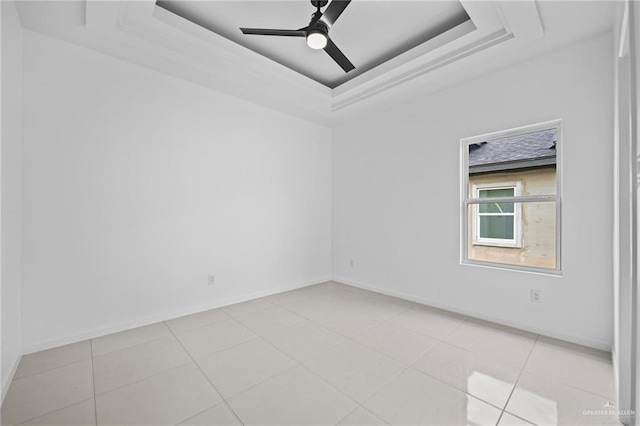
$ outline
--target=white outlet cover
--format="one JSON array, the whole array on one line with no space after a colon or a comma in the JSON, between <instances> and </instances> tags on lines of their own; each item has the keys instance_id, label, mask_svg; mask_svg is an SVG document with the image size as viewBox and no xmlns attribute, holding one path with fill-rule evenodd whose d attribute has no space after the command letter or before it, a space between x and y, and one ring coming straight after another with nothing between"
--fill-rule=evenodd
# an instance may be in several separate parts
<instances>
[{"instance_id":1,"label":"white outlet cover","mask_svg":"<svg viewBox=\"0 0 640 426\"><path fill-rule=\"evenodd\" d=\"M541 290L533 289L531 291L531 302L536 303L542 303L542 292Z\"/></svg>"}]
</instances>

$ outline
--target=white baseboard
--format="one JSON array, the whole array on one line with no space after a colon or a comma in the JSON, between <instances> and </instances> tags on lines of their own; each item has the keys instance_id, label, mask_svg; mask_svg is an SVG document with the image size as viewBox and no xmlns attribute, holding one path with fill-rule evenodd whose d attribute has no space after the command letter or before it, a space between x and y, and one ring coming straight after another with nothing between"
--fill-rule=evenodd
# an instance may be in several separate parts
<instances>
[{"instance_id":1,"label":"white baseboard","mask_svg":"<svg viewBox=\"0 0 640 426\"><path fill-rule=\"evenodd\" d=\"M631 403L628 399L629 395L626 395L624 402L621 398L621 392L623 385L621 382L620 378L619 359L615 350L615 346L612 345L611 349L614 378L615 401L615 405L618 410L624 412L628 412L632 410ZM633 416L625 415L618 415L618 421L625 426L630 426L635 425Z\"/></svg>"},{"instance_id":2,"label":"white baseboard","mask_svg":"<svg viewBox=\"0 0 640 426\"><path fill-rule=\"evenodd\" d=\"M611 347L612 363L614 378L615 403L615 405L618 409L622 410L626 409L621 407L619 391L620 387L619 376L618 357L613 344Z\"/></svg>"},{"instance_id":3,"label":"white baseboard","mask_svg":"<svg viewBox=\"0 0 640 426\"><path fill-rule=\"evenodd\" d=\"M99 337L110 334L169 320L188 315L222 307L275 294L329 281L332 279L328 276L311 280L296 283L276 289L258 292L249 294L215 301L215 302L184 310L176 311L169 313L150 316L98 329L52 339L27 345L23 349L23 353L27 354Z\"/></svg>"},{"instance_id":4,"label":"white baseboard","mask_svg":"<svg viewBox=\"0 0 640 426\"><path fill-rule=\"evenodd\" d=\"M610 343L595 340L581 336L569 335L552 330L536 327L529 324L505 319L469 310L461 309L455 306L440 302L401 292L386 289L374 286L361 282L342 277L334 276L332 280L341 283L410 301L471 317L534 333L608 352L612 351Z\"/></svg>"},{"instance_id":5,"label":"white baseboard","mask_svg":"<svg viewBox=\"0 0 640 426\"><path fill-rule=\"evenodd\" d=\"M15 361L8 375L2 378L2 397L0 405L3 403L11 383L16 373L19 364L21 360L22 356L18 356Z\"/></svg>"}]
</instances>

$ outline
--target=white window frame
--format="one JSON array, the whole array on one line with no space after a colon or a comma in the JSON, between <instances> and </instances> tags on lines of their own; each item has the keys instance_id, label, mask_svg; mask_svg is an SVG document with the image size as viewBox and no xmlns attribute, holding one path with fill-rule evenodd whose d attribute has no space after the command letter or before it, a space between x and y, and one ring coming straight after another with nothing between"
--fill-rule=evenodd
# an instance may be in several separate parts
<instances>
[{"instance_id":1,"label":"white window frame","mask_svg":"<svg viewBox=\"0 0 640 426\"><path fill-rule=\"evenodd\" d=\"M522 248L522 203L514 203L514 212L511 214L484 214L479 212L479 204L473 204L473 230L472 245L514 248ZM491 216L494 215L503 216L512 215L514 218L514 224L513 239L484 238L480 236L480 220L481 216ZM473 197L479 199L481 190L514 189L514 197L518 197L521 195L522 185L518 180L514 182L482 183L473 185L472 189Z\"/></svg>"},{"instance_id":2,"label":"white window frame","mask_svg":"<svg viewBox=\"0 0 640 426\"><path fill-rule=\"evenodd\" d=\"M562 230L561 226L562 220L561 210L562 190L562 151L563 147L562 138L562 120L559 119L540 123L461 139L461 178L460 255L460 264L537 273L548 275L562 276ZM469 145L476 144L492 140L545 130L556 129L557 133L556 156L556 194L497 198L469 198ZM469 209L480 204L489 202L513 202L521 207L522 203L537 202L554 202L556 207L556 239L555 244L556 268L554 269L513 264L493 262L470 259L468 255L470 243L473 244L475 239L474 228L469 233L469 226L475 227L475 211L473 216L474 220L468 220ZM468 241L470 233L472 241Z\"/></svg>"}]
</instances>

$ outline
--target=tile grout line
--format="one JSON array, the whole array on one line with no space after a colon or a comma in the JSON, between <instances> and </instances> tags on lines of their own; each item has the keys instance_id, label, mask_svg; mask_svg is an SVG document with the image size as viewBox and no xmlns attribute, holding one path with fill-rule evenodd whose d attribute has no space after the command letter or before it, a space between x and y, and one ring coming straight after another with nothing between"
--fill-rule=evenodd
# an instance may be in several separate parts
<instances>
[{"instance_id":1,"label":"tile grout line","mask_svg":"<svg viewBox=\"0 0 640 426\"><path fill-rule=\"evenodd\" d=\"M338 425L357 410L358 408L362 408L361 407L359 404L357 405L343 417L334 424L337 425Z\"/></svg>"},{"instance_id":2,"label":"tile grout line","mask_svg":"<svg viewBox=\"0 0 640 426\"><path fill-rule=\"evenodd\" d=\"M207 408L203 412L218 405L223 402L227 402L226 400L209 379L207 375L202 370L197 362L186 349L177 338L178 342L187 353L191 360L190 361L170 368L163 371L158 372L151 375L115 388L109 390L102 393L97 396L101 396L123 388L149 379L151 378L188 365L193 362L199 370L203 373L205 377L212 385L216 391L222 397L222 401ZM208 355L205 355L203 358L223 351L237 347L248 342L262 337L257 335L249 340L231 346L227 348L216 351ZM246 389L246 390L250 389L275 376L279 374L289 370L299 365L298 361L293 360L296 364L272 376L257 383ZM88 400L92 398L87 399L82 401L79 401L43 415L47 415L61 410L62 409L71 407L71 406ZM236 414L234 410L229 406L229 407L236 417L242 422ZM244 392L244 391L235 394L230 398L232 398ZM181 421L188 420L189 419L185 419ZM27 421L34 419L24 420ZM188 417L190 418L194 416Z\"/></svg>"},{"instance_id":3,"label":"tile grout line","mask_svg":"<svg viewBox=\"0 0 640 426\"><path fill-rule=\"evenodd\" d=\"M170 334L151 339L146 341L98 355L92 356L95 358L100 358L124 350L136 347L170 337L174 337L179 340L178 335L184 334L217 324L219 324L233 320L253 333L253 331L248 328L234 317L226 313L223 309L225 307L218 307L220 308L215 308L180 317L173 318L169 320L161 321L144 326L122 331L120 332L98 337L98 338L110 336L116 334L125 332L139 328L147 327L158 324L163 324L168 330ZM169 326L168 322L188 316L197 315L214 310L218 310L228 317L205 324L196 326L182 331L176 332ZM237 316L239 317L246 315L262 311L260 310L241 315ZM251 299L255 301L259 299ZM87 339L91 341L95 339Z\"/></svg>"},{"instance_id":4,"label":"tile grout line","mask_svg":"<svg viewBox=\"0 0 640 426\"><path fill-rule=\"evenodd\" d=\"M403 313L408 311L413 308L409 308L399 312L395 315L379 322L360 331L352 336L348 336L340 333L334 330L330 330L336 333L355 344L361 345L379 354L392 361L402 365L407 365L407 367L401 371L398 375L394 376L390 381L386 383L383 387L404 372L408 368L416 362L417 360L414 361L409 365L403 363L395 360L389 357L389 356L354 339L355 335L362 333L382 323L387 322ZM437 341L439 340L423 334L399 325L398 326L411 332L424 337L431 338ZM324 328L327 328L311 319L308 319L312 322ZM372 397L368 397L363 403L369 399ZM431 348L424 352L427 353ZM424 354L420 355L423 356Z\"/></svg>"},{"instance_id":5,"label":"tile grout line","mask_svg":"<svg viewBox=\"0 0 640 426\"><path fill-rule=\"evenodd\" d=\"M412 368L414 364L426 354L432 350L441 343L450 344L442 340L429 336L428 336L405 327L398 325L400 327L415 334L435 340L436 344L423 353L410 363L408 364L394 360L387 355L375 349L361 343L348 336L342 336L354 343L362 345L392 361L405 366L399 373L395 375L379 389L361 403L358 404L364 409L368 411L364 404L385 388L390 383L408 370ZM415 370L419 373L439 382L448 387L464 394L470 396L499 410L499 407L483 399L471 394L428 374L416 369ZM469 317L465 317L465 319L458 324L445 336L442 338L445 339L452 334L459 328L466 323ZM332 386L330 382L324 381L335 389L342 393L340 390ZM461 348L460 349L473 353L467 349ZM403 311L397 314L400 315L401 313L407 311Z\"/></svg>"},{"instance_id":6,"label":"tile grout line","mask_svg":"<svg viewBox=\"0 0 640 426\"><path fill-rule=\"evenodd\" d=\"M90 347L90 357L50 368L20 377L14 379L12 383L25 379L34 377L41 374L54 371L63 368L84 362L88 360L92 360L92 370L93 368L93 360L114 354L115 353L137 347L171 337L175 337L177 338L168 325L164 324L167 328L170 334L151 339L140 343L138 343L99 355L94 355L93 348L93 338L78 342L72 344L75 344L84 342L88 342ZM230 318L213 323L187 330L185 332L227 321L234 319L230 317ZM150 324L147 326L164 323L162 320L161 322ZM68 345L66 345L50 349L56 349ZM101 336L102 337L110 336L111 335ZM129 331L128 329L121 332ZM122 332L114 333L115 335ZM140 327L135 327L133 330Z\"/></svg>"},{"instance_id":7,"label":"tile grout line","mask_svg":"<svg viewBox=\"0 0 640 426\"><path fill-rule=\"evenodd\" d=\"M173 337L170 335L167 335L163 336L152 339L139 343L134 344L130 346L125 347L106 353L93 356L92 354L93 359L101 358L107 356L126 350L133 348L134 348L147 344L159 341L160 340L165 339L169 337Z\"/></svg>"},{"instance_id":8,"label":"tile grout line","mask_svg":"<svg viewBox=\"0 0 640 426\"><path fill-rule=\"evenodd\" d=\"M289 371L297 367L305 367L300 364L301 363L297 363L293 365L292 365L281 371L252 385L242 391L235 394L229 397L228 399L232 399L254 388L275 377L279 375ZM223 398L226 402L227 398L224 397Z\"/></svg>"},{"instance_id":9,"label":"tile grout line","mask_svg":"<svg viewBox=\"0 0 640 426\"><path fill-rule=\"evenodd\" d=\"M234 395L231 398L235 397L255 387L276 376L299 366L331 388L348 399L354 402L356 406L343 418L337 422L341 421L354 411L359 407L368 411L364 406L356 400L339 389L335 387L325 379L310 369L301 362L293 359L269 342L263 336L256 334L257 337L291 360L295 362L295 364L288 368L265 379ZM357 344L362 345L361 343L355 341L349 337L341 334L322 325L309 318L304 317L297 313L284 308L282 308L289 312L306 319L307 320L315 325L320 327L325 330L331 331L344 338L345 341L349 340ZM386 355L364 345L364 346L392 361L397 362ZM294 327L301 323L297 323L281 330ZM242 324L240 324L252 332L254 332ZM372 327L381 323L379 322L372 326ZM393 380L396 376L395 376L390 380ZM333 345L332 348L336 346L338 345ZM386 386L387 382L383 387Z\"/></svg>"},{"instance_id":10,"label":"tile grout line","mask_svg":"<svg viewBox=\"0 0 640 426\"><path fill-rule=\"evenodd\" d=\"M101 396L123 388L149 379L159 375L187 365L191 361L170 367L162 371L157 372L150 375L110 389L104 391L99 394L96 394L95 387L95 378L94 381L94 396ZM137 347L141 346L145 344L152 343L164 339L172 338L172 339L177 341L180 346L184 348L178 338L170 334L170 336L164 336L161 338L153 340L132 346L130 348ZM121 351L115 351L109 354L96 356L96 358L100 358L104 356L112 354ZM92 369L93 365L94 358L92 358ZM121 350L129 349L128 347ZM187 355L191 356L190 355L187 351Z\"/></svg>"},{"instance_id":11,"label":"tile grout line","mask_svg":"<svg viewBox=\"0 0 640 426\"><path fill-rule=\"evenodd\" d=\"M276 350L288 358L292 360L295 364L288 368L260 381L252 385L246 389L231 396L230 398L232 398L278 375L294 368L300 366L314 375L318 376L313 372L309 370L297 360L293 359L284 353L261 336L257 334L240 322L233 318L229 318L234 321L239 325L253 334L252 338L246 341L238 343L223 349L218 350L204 356L202 358L209 356L240 346L256 339L260 339L271 346ZM243 422L228 403L226 398L222 395L200 367L196 360L192 356L174 332L167 326L172 335L173 336L164 336L161 338L153 340L154 342L163 338L173 337L182 347L195 365L201 371L205 377L218 393L229 408L242 424ZM103 395L130 385L141 382L150 378L167 372L184 366L190 363L186 363L168 369L161 372L155 373L149 376L104 392L99 395ZM342 394L342 392L334 387L319 376L318 377L333 389L335 389ZM218 405L219 403L202 410L205 411ZM139 346L153 341L148 341L134 346ZM230 320L223 320L216 323L226 322ZM293 327L300 324L298 322L290 327ZM350 339L348 337L340 335L346 339ZM324 329L331 331L325 327L320 326ZM188 420L189 419L185 419L181 421ZM196 328L202 328L201 326ZM358 404L357 401L353 400ZM115 351L111 353L117 352ZM188 418L194 417L192 416Z\"/></svg>"},{"instance_id":12,"label":"tile grout line","mask_svg":"<svg viewBox=\"0 0 640 426\"><path fill-rule=\"evenodd\" d=\"M510 412L503 411L501 414L501 415L496 426L499 426L499 422L502 418L503 414L506 414L510 416L515 417L520 420L521 420L527 424L533 426L539 426L531 421L524 418L522 416L516 415Z\"/></svg>"},{"instance_id":13,"label":"tile grout line","mask_svg":"<svg viewBox=\"0 0 640 426\"><path fill-rule=\"evenodd\" d=\"M529 360L534 350L540 336L539 333L536 338L522 367L509 395L505 403L501 413L498 419L496 424L500 424L499 423L503 416L514 392ZM523 419L529 422L529 420Z\"/></svg>"},{"instance_id":14,"label":"tile grout line","mask_svg":"<svg viewBox=\"0 0 640 426\"><path fill-rule=\"evenodd\" d=\"M527 370L527 373L544 379L551 380L557 384L563 385L571 388L574 390L576 390L607 401L612 403L615 398L610 398L593 392L562 380L558 378L541 373L533 371ZM523 367L523 373L525 370Z\"/></svg>"},{"instance_id":15,"label":"tile grout line","mask_svg":"<svg viewBox=\"0 0 640 426\"><path fill-rule=\"evenodd\" d=\"M94 396L101 396L123 388L131 385L136 384L141 382L184 366L188 364L194 360L184 347L179 339L172 333L170 335L164 336L160 338L134 345L133 346L115 351L108 354L102 355L95 357L98 358L131 348L158 341L159 340L171 338L177 341L177 342L187 353L191 360L187 362L174 366L159 372L154 373L150 375L116 387L105 391L100 394ZM158 322L153 324L159 324ZM169 329L170 333L172 331ZM93 364L93 358L92 361Z\"/></svg>"},{"instance_id":16,"label":"tile grout line","mask_svg":"<svg viewBox=\"0 0 640 426\"><path fill-rule=\"evenodd\" d=\"M433 338L440 342L455 347L455 348L480 355L474 350L459 345L453 342L447 341L445 339L452 335L459 328L473 318L468 316L463 322L456 327L456 329L451 332L445 337L442 339ZM500 361L495 361L501 364L515 369L522 369L522 367L516 367L510 364ZM534 345L537 340L539 335L529 332L524 332L535 336ZM524 331L522 330L516 329L512 327L507 328L514 329L520 331ZM491 324L495 324L490 322L489 322Z\"/></svg>"},{"instance_id":17,"label":"tile grout line","mask_svg":"<svg viewBox=\"0 0 640 426\"><path fill-rule=\"evenodd\" d=\"M106 356L125 350L132 348L137 347L171 337L176 340L189 356L192 361L205 376L210 383L210 381L193 358L173 331L164 320L156 323L150 324L148 326L162 323L168 330L170 334L109 352L101 355L94 356L93 349L93 339L87 339L90 349L90 357L85 359L51 368L15 379L15 381L34 377L38 375L68 367L88 361L91 361L92 377L93 397L76 402L43 414L37 417L24 420L25 422L49 415L83 402L93 399L94 403L94 417L97 426L97 396L95 384L95 376L94 359ZM149 376L106 391L99 395L103 395L130 385L141 382L155 376L159 375L188 364L188 362L151 375ZM225 313L229 318L185 331L186 332L218 323L229 321L236 319ZM257 337L261 337L254 333L243 324L236 320L237 323L255 335L251 340ZM214 388L218 393L227 406L229 405L214 385L211 383ZM214 352L215 353L238 346L247 342L243 342L236 345ZM229 408L238 419L240 421L234 410L229 406ZM213 407L208 407L205 411ZM130 330L122 330L125 332Z\"/></svg>"},{"instance_id":18,"label":"tile grout line","mask_svg":"<svg viewBox=\"0 0 640 426\"><path fill-rule=\"evenodd\" d=\"M37 420L50 415L57 413L61 411L82 403L93 400L95 398L91 397L73 403L56 409L33 418L26 419L21 422L17 424L11 425L12 426L20 426L32 421Z\"/></svg>"},{"instance_id":19,"label":"tile grout line","mask_svg":"<svg viewBox=\"0 0 640 426\"><path fill-rule=\"evenodd\" d=\"M421 358L441 344L449 345L459 350L473 354L479 357L484 357L485 356L467 348L460 347L443 340L438 340L436 345L431 348L414 361L409 367L424 375L452 388L472 397L489 405L494 407L502 412L504 408L500 408L499 406L480 397L472 394L467 391L460 389L455 386L448 383L441 379L423 371L413 367ZM524 371L524 364L522 368L517 368L503 362L495 361L494 362L516 370ZM460 323L454 330L447 334L445 338L451 335L466 322L466 319ZM528 360L529 355L528 354L525 364ZM508 401L505 402L505 407ZM537 336L534 344L537 340ZM514 384L514 388L517 381Z\"/></svg>"},{"instance_id":20,"label":"tile grout line","mask_svg":"<svg viewBox=\"0 0 640 426\"><path fill-rule=\"evenodd\" d=\"M361 405L362 404L356 404L358 405L337 422L335 424L336 426L338 425L348 417L352 414L359 409L363 410L370 414L377 419L381 421L386 425L391 425L385 420L384 420L377 415L373 413L369 410Z\"/></svg>"},{"instance_id":21,"label":"tile grout line","mask_svg":"<svg viewBox=\"0 0 640 426\"><path fill-rule=\"evenodd\" d=\"M438 343L426 351L409 364L404 364L405 368L403 368L400 372L387 382L378 390L366 399L362 404L364 409L364 404L384 389L387 385L410 369L419 359L435 347ZM442 383L454 389L460 391L456 388L437 379L418 370L416 371ZM360 343L355 341L353 342Z\"/></svg>"},{"instance_id":22,"label":"tile grout line","mask_svg":"<svg viewBox=\"0 0 640 426\"><path fill-rule=\"evenodd\" d=\"M361 405L365 408L364 404L374 397L376 395L379 393L394 380L406 372L410 367L410 365L406 365L399 373L395 375L381 387L362 402ZM386 419L382 419L385 420L386 422Z\"/></svg>"},{"instance_id":23,"label":"tile grout line","mask_svg":"<svg viewBox=\"0 0 640 426\"><path fill-rule=\"evenodd\" d=\"M27 422L38 419L68 408L73 406L87 401L94 400L94 408L95 406L95 390L94 395L91 397L80 400L48 412L47 412L36 417L32 417L27 419L22 420L21 422L14 426L19 426ZM89 361L89 359L86 359L76 362L58 368L70 367L69 366L82 363L83 362ZM50 371L57 370L57 368L53 368L55 369L48 370L46 371ZM32 375L31 377L36 376ZM2 406L4 407L4 403Z\"/></svg>"},{"instance_id":24,"label":"tile grout line","mask_svg":"<svg viewBox=\"0 0 640 426\"><path fill-rule=\"evenodd\" d=\"M308 317L292 310L287 308L285 305L279 306L279 307L289 312L307 320L313 322L318 325L320 325L320 324L310 317ZM330 311L325 312L327 313L331 313L338 310L342 309L343 308L337 308L337 309ZM322 327L327 329L329 329L325 326Z\"/></svg>"},{"instance_id":25,"label":"tile grout line","mask_svg":"<svg viewBox=\"0 0 640 426\"><path fill-rule=\"evenodd\" d=\"M190 361L177 365L176 365L162 371L154 373L150 375L128 383L121 385L112 389L107 390L97 395L98 396L102 396L135 384L137 384L160 375L188 365L192 361Z\"/></svg>"},{"instance_id":26,"label":"tile grout line","mask_svg":"<svg viewBox=\"0 0 640 426\"><path fill-rule=\"evenodd\" d=\"M336 388L330 383L322 377L304 365L302 362L292 358L268 341L261 335L256 335L257 338L260 339L280 353L287 358L293 361L295 363L287 368L262 380L239 392L228 398L231 399L256 387L270 379L298 367L302 368L306 371L319 379L327 385L333 389L337 391L342 395L353 401L356 405L355 410L360 406L360 403L348 395L345 394L340 390ZM300 323L298 323L284 329L294 327ZM343 342L337 344L330 347L332 348ZM233 347L239 346L238 344ZM226 401L225 397L222 398ZM308 358L311 359L312 357Z\"/></svg>"},{"instance_id":27,"label":"tile grout line","mask_svg":"<svg viewBox=\"0 0 640 426\"><path fill-rule=\"evenodd\" d=\"M336 387L324 378L317 373L311 370L306 366L300 362L299 366L312 375L320 380L327 385L332 389L336 391L343 396L355 403L356 407L354 409L358 407L362 406L362 404L352 397Z\"/></svg>"},{"instance_id":28,"label":"tile grout line","mask_svg":"<svg viewBox=\"0 0 640 426\"><path fill-rule=\"evenodd\" d=\"M408 365L398 373L392 377L386 382L376 391L371 395L362 401L361 403L334 386L322 377L317 374L301 363L300 365L312 374L317 377L332 388L356 403L356 408L346 415L340 422L359 407L365 410L370 411L363 405L369 400L383 389L390 383L406 371L409 367ZM404 366L404 363L399 362L380 352L375 349L361 343L353 339L354 336L346 336L334 330L330 330L345 338L346 340L356 344L361 345L387 359ZM375 324L360 331L359 334L387 321L383 320ZM322 327L327 328L311 319L309 321ZM388 319L394 318L404 312L412 308L408 309L400 312L393 317ZM386 423L388 422L384 419L380 419ZM422 336L420 333L415 333ZM378 417L375 413L374 416Z\"/></svg>"},{"instance_id":29,"label":"tile grout line","mask_svg":"<svg viewBox=\"0 0 640 426\"><path fill-rule=\"evenodd\" d=\"M203 328L209 326L225 322L234 321L239 325L246 329L254 335L252 338L246 341L238 343L223 349L217 350L205 356L213 355L214 354L240 345L254 339L258 336L245 326L241 323L233 318L229 318L224 320L187 330L176 334L167 326L170 334L150 340L120 349L115 351L100 355L95 356L94 359L100 358L114 354L128 349L135 348L161 340L170 338L177 341L184 349L184 346L181 341L178 335L195 330ZM122 387L124 386L121 386L104 392L100 395ZM146 379L141 379L130 383L136 383L140 381ZM154 376L161 373L153 373L150 377ZM169 369L164 371L168 371L178 367L178 366ZM73 364L75 364L83 361L80 361ZM153 324L159 324L158 322ZM179 365L181 366L187 363Z\"/></svg>"},{"instance_id":30,"label":"tile grout line","mask_svg":"<svg viewBox=\"0 0 640 426\"><path fill-rule=\"evenodd\" d=\"M71 367L71 366L85 362L91 359L92 358L87 358L80 360L76 361L66 364L51 368L32 374L18 378L13 379L11 382L12 386L14 382L18 382L24 379L34 378L35 377L41 374L49 373L63 368Z\"/></svg>"},{"instance_id":31,"label":"tile grout line","mask_svg":"<svg viewBox=\"0 0 640 426\"><path fill-rule=\"evenodd\" d=\"M467 315L462 321L441 339L442 342L447 343L449 342L445 342L447 338L448 338L452 335L465 324L468 322L469 318Z\"/></svg>"},{"instance_id":32,"label":"tile grout line","mask_svg":"<svg viewBox=\"0 0 640 426\"><path fill-rule=\"evenodd\" d=\"M192 361L192 362L198 369L204 377L211 385L220 397L222 401L233 414L240 423L240 424L244 425L244 423L230 405L222 394L218 389L213 383L187 349L167 325L174 338L180 345L187 354ZM187 420L197 415L218 405L219 404L215 404L202 411L180 421L178 424Z\"/></svg>"},{"instance_id":33,"label":"tile grout line","mask_svg":"<svg viewBox=\"0 0 640 426\"><path fill-rule=\"evenodd\" d=\"M411 333L434 340L436 343L430 348L418 356L415 360L408 364L391 358L390 356L354 339L355 336L383 323L386 323L400 315L412 309L410 308L399 312L395 315L384 320L370 327L364 329L352 336L347 336L339 333L339 332L332 330L353 343L364 346L368 349L373 351L391 361L407 367L382 386L385 386L409 368L413 366L418 360L441 343L447 343L442 340L435 337L426 335L398 324L391 323ZM445 339L447 337L460 327L461 325L465 323L468 317L464 317L466 318L458 324L454 329L445 336ZM372 397L368 397L363 403L369 399ZM322 325L315 323L320 326Z\"/></svg>"},{"instance_id":34,"label":"tile grout line","mask_svg":"<svg viewBox=\"0 0 640 426\"><path fill-rule=\"evenodd\" d=\"M71 407L77 404L88 401L94 398L94 409L95 407L95 389L93 397L86 398L55 409L51 411L42 414L38 416L22 420L17 426L21 425L27 422L38 419ZM68 367L85 362L90 361L92 362L92 359L86 359L69 364L44 371L42 373L49 372L60 369ZM32 375L23 377L23 378L34 377L40 373ZM5 407L4 402L1 407L3 408ZM22 379L16 379L21 380Z\"/></svg>"},{"instance_id":35,"label":"tile grout line","mask_svg":"<svg viewBox=\"0 0 640 426\"><path fill-rule=\"evenodd\" d=\"M435 348L438 344L443 343L447 344L449 343L433 338L438 343L426 351L409 364L405 364L406 367L386 383L378 390L360 404L363 409L367 409L364 404L385 388L389 383L410 369L414 369L415 371L428 377L446 386L447 387L476 399L501 411L500 415L497 421L498 424L504 410L493 404L479 397L462 390L440 379L423 372L413 367L422 357ZM451 335L456 330L465 323L468 317L455 327L447 336ZM475 353L467 349L460 348L468 352ZM368 348L380 353L374 349L364 345ZM513 384L515 389L517 381ZM523 372L524 365L521 370ZM354 340L353 342L360 343ZM505 407L508 402L505 402ZM383 354L387 357L387 355Z\"/></svg>"},{"instance_id":36,"label":"tile grout line","mask_svg":"<svg viewBox=\"0 0 640 426\"><path fill-rule=\"evenodd\" d=\"M248 329L245 325L237 322L251 332L255 334L253 338L249 340L212 353L203 357L203 358L209 356L222 352L229 349L235 348L241 345L257 339L261 340L273 348L287 358L293 361L295 363L287 368L262 380L235 394L228 398L231 399L255 387L280 374L282 374L297 367L300 367L316 377L336 391L355 402L357 406L361 405L358 402L335 387L314 372L310 370L301 362L292 358L268 341L262 336L254 333L252 330ZM300 324L299 322L281 330L294 327ZM210 382L211 382L206 373L200 369ZM228 400L219 392L225 402ZM196 360L192 358L195 364L199 366ZM341 338L349 339L344 336L340 335ZM324 330L332 331L323 327Z\"/></svg>"},{"instance_id":37,"label":"tile grout line","mask_svg":"<svg viewBox=\"0 0 640 426\"><path fill-rule=\"evenodd\" d=\"M251 341L259 339L273 348L287 358L294 362L292 365L268 377L263 379L247 388L228 397L230 400L241 394L257 386L278 375L288 371L298 366L302 366L300 362L290 357L286 354L273 345L261 336L255 335L257 336L249 341ZM230 349L235 348L241 345L250 342L248 341L216 352L210 355ZM228 399L222 395L222 394L221 395L225 401ZM203 370L203 374L207 375L206 374ZM209 354L204 357L210 356ZM197 365L197 361L193 360L195 361Z\"/></svg>"},{"instance_id":38,"label":"tile grout line","mask_svg":"<svg viewBox=\"0 0 640 426\"><path fill-rule=\"evenodd\" d=\"M195 326L196 327L186 329L182 331L174 331L167 322L182 318L184 317L179 317L171 319L172 320L163 321L172 334L180 334L189 332L195 330L199 329L231 320L236 319L229 315L220 308L215 308L211 310L220 310L226 317L226 318L214 321L206 324ZM189 315L189 316L202 314L209 311L204 311L197 313Z\"/></svg>"},{"instance_id":39,"label":"tile grout line","mask_svg":"<svg viewBox=\"0 0 640 426\"><path fill-rule=\"evenodd\" d=\"M446 335L440 338L425 334L400 324L397 324L390 322L395 318L409 311L414 310L414 308L408 308L398 312L391 316L361 330L352 336L348 336L339 332L338 330L328 329L348 339L353 340L353 337L366 331L381 324L386 323L392 324L412 333L441 342L448 343L444 340L470 319L466 315L463 320L458 324ZM317 322L313 319L307 318L308 320L313 322L317 325L327 328L327 327ZM426 305L422 305L429 309L433 309Z\"/></svg>"}]
</instances>

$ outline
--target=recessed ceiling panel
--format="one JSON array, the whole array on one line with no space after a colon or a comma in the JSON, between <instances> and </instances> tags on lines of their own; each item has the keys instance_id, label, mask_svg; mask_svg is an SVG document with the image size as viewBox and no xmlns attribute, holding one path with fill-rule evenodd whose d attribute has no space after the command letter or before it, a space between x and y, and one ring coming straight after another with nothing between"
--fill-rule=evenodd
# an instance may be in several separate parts
<instances>
[{"instance_id":1,"label":"recessed ceiling panel","mask_svg":"<svg viewBox=\"0 0 640 426\"><path fill-rule=\"evenodd\" d=\"M325 51L308 48L304 38L248 35L241 34L240 27L258 28L297 29L307 26L315 9L309 1L206 1L160 0L157 5L224 37L296 71L328 87L333 88L467 21L469 17L459 1L352 1L330 30L330 37L355 66L355 70L345 73Z\"/></svg>"}]
</instances>

